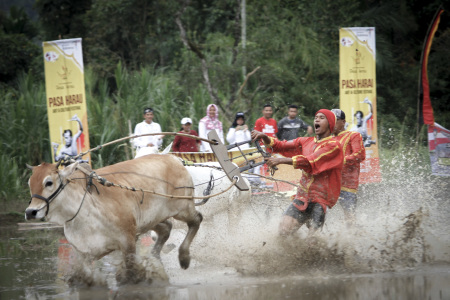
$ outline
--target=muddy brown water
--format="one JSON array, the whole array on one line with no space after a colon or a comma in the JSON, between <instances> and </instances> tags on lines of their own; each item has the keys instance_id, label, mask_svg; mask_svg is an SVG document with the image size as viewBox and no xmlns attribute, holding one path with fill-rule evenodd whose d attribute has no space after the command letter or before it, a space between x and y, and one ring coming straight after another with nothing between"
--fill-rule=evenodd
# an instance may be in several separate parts
<instances>
[{"instance_id":1,"label":"muddy brown water","mask_svg":"<svg viewBox=\"0 0 450 300\"><path fill-rule=\"evenodd\" d=\"M293 238L280 238L277 234L277 227L280 216L289 203L288 197L269 194L252 197L251 202L242 205L240 221L231 225L227 213L209 214L206 207L204 213L204 222L191 248L192 262L188 270L180 270L177 258L177 249L185 233L185 228L176 226L162 252L162 266L170 281L118 286L114 278L118 259L116 252L93 264L100 281L92 287L69 285L66 279L73 268L74 250L65 240L62 228L41 226L34 227L13 225L5 226L0 225L0 299L450 299L450 229L449 179L442 179L429 184L419 177L406 181L387 181L381 184L362 187L359 193L358 214L355 226L350 228L345 225L342 208L338 205L328 212L324 228L316 235L317 239L313 245L306 245L307 229L302 227ZM145 235L138 242L138 256L143 257L148 256L152 243L151 235ZM214 206L214 198L207 205Z\"/></svg>"}]
</instances>

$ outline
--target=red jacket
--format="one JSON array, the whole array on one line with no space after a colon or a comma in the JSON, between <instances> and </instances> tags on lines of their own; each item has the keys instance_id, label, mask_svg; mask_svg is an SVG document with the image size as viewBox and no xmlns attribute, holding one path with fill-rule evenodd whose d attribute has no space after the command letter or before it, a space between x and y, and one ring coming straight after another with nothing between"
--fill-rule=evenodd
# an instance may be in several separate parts
<instances>
[{"instance_id":1,"label":"red jacket","mask_svg":"<svg viewBox=\"0 0 450 300\"><path fill-rule=\"evenodd\" d=\"M294 169L302 169L302 174L296 196L293 198L300 200L306 204L299 208L295 203L296 207L302 211L306 209L309 202L317 203L321 204L326 213L326 207L332 208L336 203L340 194L341 184L341 175L343 164L343 154L341 146L332 136L319 140L314 137L302 137L289 141L280 141L272 137L270 145L273 149L273 151L281 154L287 157L292 157Z\"/></svg>"},{"instance_id":2,"label":"red jacket","mask_svg":"<svg viewBox=\"0 0 450 300\"><path fill-rule=\"evenodd\" d=\"M198 152L198 145L200 144L200 140L196 140L188 137L182 136L175 136L172 146L172 151L175 152ZM197 132L194 130L190 130L189 134L191 135L198 136ZM179 133L188 134L182 130L177 133Z\"/></svg>"},{"instance_id":3,"label":"red jacket","mask_svg":"<svg viewBox=\"0 0 450 300\"><path fill-rule=\"evenodd\" d=\"M362 137L360 133L353 131L341 131L335 138L341 145L343 150L344 156L344 165L342 171L342 185L341 189L349 192L356 193L359 185L360 164L365 158L365 149L363 145Z\"/></svg>"}]
</instances>

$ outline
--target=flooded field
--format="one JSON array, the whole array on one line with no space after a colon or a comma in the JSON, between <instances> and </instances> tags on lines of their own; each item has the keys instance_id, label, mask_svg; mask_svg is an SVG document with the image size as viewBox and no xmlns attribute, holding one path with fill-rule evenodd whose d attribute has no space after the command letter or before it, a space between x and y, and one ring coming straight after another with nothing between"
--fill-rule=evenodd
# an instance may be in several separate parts
<instances>
[{"instance_id":1,"label":"flooded field","mask_svg":"<svg viewBox=\"0 0 450 300\"><path fill-rule=\"evenodd\" d=\"M185 233L185 228L176 224L170 238L162 252L162 264L155 265L153 282L134 285L118 285L115 279L118 258L116 252L93 264L97 280L92 287L69 284L67 279L75 264L74 251L64 238L62 228L48 228L13 225L0 227L0 299L450 299L450 202L450 179L426 176L417 169L410 173L396 163L390 170L390 177L381 183L362 186L360 190L356 224L350 228L346 227L342 209L339 204L328 212L324 228L316 236L315 242L310 244L306 242L307 228L302 228L292 238L282 238L277 235L278 220L290 201L286 195L266 194L252 196L250 203L242 203L238 218L225 212L217 213L210 209L216 206L213 197L203 208L204 221L191 247L192 262L188 270L180 269L177 256L178 247ZM140 258L149 257L153 241L150 235L140 237L138 253ZM164 275L168 276L168 281L157 280Z\"/></svg>"},{"instance_id":2,"label":"flooded field","mask_svg":"<svg viewBox=\"0 0 450 300\"><path fill-rule=\"evenodd\" d=\"M114 255L106 257L97 263L96 267L106 280L107 284L92 287L80 286L69 286L64 279L64 273L71 269L72 248L63 237L61 229L48 229L20 230L16 227L2 227L1 232L0 287L0 299L283 299L450 299L450 265L446 263L418 264L417 266L382 272L363 273L337 272L336 258L330 257L330 263L310 261L305 273L302 264L295 261L301 258L293 255L291 265L283 275L282 266L276 267L270 272L271 265L276 263L276 256L272 262L265 261L267 267L261 266L262 270L259 276L257 267L247 274L237 271L237 266L232 263L228 266L214 261L214 257L220 257L219 261L224 260L227 250L214 249L204 263L199 259L187 270L180 270L177 264L176 255L170 252L164 256L163 261L170 279L170 283L160 283L117 286L114 280ZM242 266L248 268L252 263L252 256L248 253L232 260L242 260ZM149 236L141 240L141 253L146 252ZM281 260L285 262L291 256L286 252Z\"/></svg>"}]
</instances>

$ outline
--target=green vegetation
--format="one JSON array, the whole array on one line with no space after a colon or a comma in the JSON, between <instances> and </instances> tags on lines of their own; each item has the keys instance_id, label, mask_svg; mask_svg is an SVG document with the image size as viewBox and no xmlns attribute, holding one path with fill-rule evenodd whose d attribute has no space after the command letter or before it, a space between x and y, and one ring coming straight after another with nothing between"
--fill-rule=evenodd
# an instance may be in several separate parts
<instances>
[{"instance_id":1,"label":"green vegetation","mask_svg":"<svg viewBox=\"0 0 450 300\"><path fill-rule=\"evenodd\" d=\"M249 125L259 117L262 105L269 102L275 107L275 119L282 119L289 103L300 104L302 118L311 123L314 112L323 107L331 108L339 105L338 31L339 27L376 26L377 52L377 102L380 143L382 158L411 147L425 156L425 128L416 142L417 91L420 57L424 38L430 22L440 3L446 8L430 54L428 67L432 100L436 121L445 127L450 128L450 61L447 57L450 44L450 1L431 1L424 6L421 1L346 1L340 0L302 1L246 1L246 41L244 50L241 37L240 1L223 0L213 1L193 1L87 0L83 1L51 0L36 0L34 6L39 19L28 16L26 10L12 6L8 12L0 11L0 119L3 129L0 133L0 176L1 184L0 201L19 199L25 206L28 196L27 180L29 173L24 164L35 165L51 159L47 117L41 40L82 37L83 43L90 143L92 147L129 135L129 122L132 129L142 118L142 108L149 105L155 109L156 120L165 131L179 131L181 117L190 116L196 125L204 115L207 104L214 102L221 108L221 118L227 130L236 111L245 111ZM110 146L92 154L93 167L100 167L131 158L131 149L128 142ZM173 137L165 137L163 145L168 146ZM31 1L24 1L29 9Z\"/></svg>"}]
</instances>

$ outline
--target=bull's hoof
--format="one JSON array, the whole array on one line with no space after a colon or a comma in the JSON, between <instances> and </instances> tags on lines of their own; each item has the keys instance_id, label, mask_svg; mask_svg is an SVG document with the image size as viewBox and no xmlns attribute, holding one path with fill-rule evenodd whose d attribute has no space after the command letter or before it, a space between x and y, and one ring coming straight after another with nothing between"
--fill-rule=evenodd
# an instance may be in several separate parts
<instances>
[{"instance_id":1,"label":"bull's hoof","mask_svg":"<svg viewBox=\"0 0 450 300\"><path fill-rule=\"evenodd\" d=\"M69 286L86 286L90 287L94 285L94 281L93 277L88 275L85 273L78 271L68 275L65 280Z\"/></svg>"},{"instance_id":2,"label":"bull's hoof","mask_svg":"<svg viewBox=\"0 0 450 300\"><path fill-rule=\"evenodd\" d=\"M144 280L146 280L146 273L145 269L142 267L140 268L135 268L132 270L122 270L116 273L116 280L119 285L132 284L136 284Z\"/></svg>"},{"instance_id":3,"label":"bull's hoof","mask_svg":"<svg viewBox=\"0 0 450 300\"><path fill-rule=\"evenodd\" d=\"M186 269L189 267L190 263L190 258L189 254L185 255L182 255L180 252L179 256L179 260L181 268Z\"/></svg>"}]
</instances>

